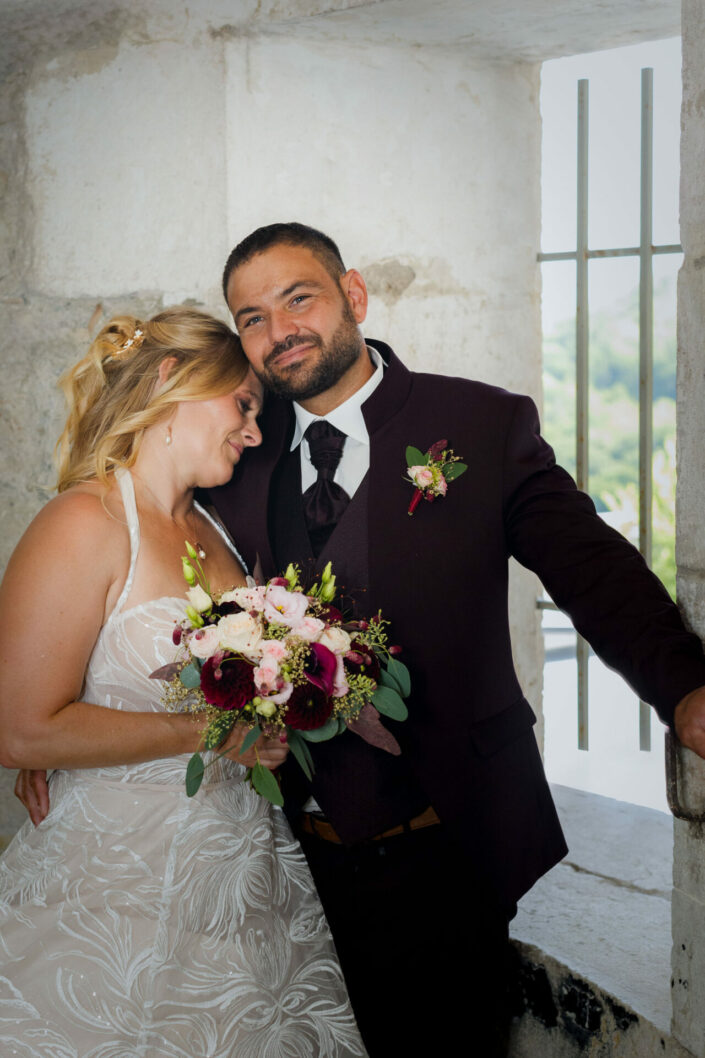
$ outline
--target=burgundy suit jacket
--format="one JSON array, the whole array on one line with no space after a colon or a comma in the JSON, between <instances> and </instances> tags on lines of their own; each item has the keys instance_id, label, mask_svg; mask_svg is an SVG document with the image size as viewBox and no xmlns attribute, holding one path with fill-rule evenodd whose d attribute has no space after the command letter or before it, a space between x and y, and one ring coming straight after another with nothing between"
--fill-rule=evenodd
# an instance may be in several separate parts
<instances>
[{"instance_id":1,"label":"burgundy suit jacket","mask_svg":"<svg viewBox=\"0 0 705 1058\"><path fill-rule=\"evenodd\" d=\"M552 449L540 436L537 412L531 400L482 383L408 371L387 346L374 342L388 365L382 382L362 408L371 441L368 512L369 570L367 612L383 609L412 674L412 698L403 736L405 760L439 816L508 907L567 851L531 729L536 718L522 694L513 666L507 608L508 558L512 556L539 575L548 591L607 664L619 670L637 692L669 724L678 700L705 681L705 660L699 639L685 630L677 609L635 549L599 518L591 501L555 461ZM288 449L293 428L292 406L272 398L263 413L263 446L247 453L230 483L210 496L251 569L259 553L267 576L276 572L267 529L270 475ZM406 513L413 489L406 477L405 449L409 443L424 451L443 437L468 466L467 472L449 485L447 496L432 503L421 502L412 518ZM336 822L335 792L325 791L323 807ZM339 794L347 803L356 795L349 787Z\"/></svg>"}]
</instances>

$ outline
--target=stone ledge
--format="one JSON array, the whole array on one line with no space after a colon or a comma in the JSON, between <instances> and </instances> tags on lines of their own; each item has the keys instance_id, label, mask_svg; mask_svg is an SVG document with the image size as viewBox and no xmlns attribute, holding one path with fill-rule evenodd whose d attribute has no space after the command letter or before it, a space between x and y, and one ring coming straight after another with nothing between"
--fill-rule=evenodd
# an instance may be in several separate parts
<instances>
[{"instance_id":1,"label":"stone ledge","mask_svg":"<svg viewBox=\"0 0 705 1058\"><path fill-rule=\"evenodd\" d=\"M688 1058L689 1053L670 1036L672 818L666 814L556 785L553 790L571 851L563 862L546 875L522 900L510 931L520 958L523 1014L514 1027L511 1058L568 1058L588 1052L594 1058L648 1058L659 1055L669 1058Z\"/></svg>"}]
</instances>

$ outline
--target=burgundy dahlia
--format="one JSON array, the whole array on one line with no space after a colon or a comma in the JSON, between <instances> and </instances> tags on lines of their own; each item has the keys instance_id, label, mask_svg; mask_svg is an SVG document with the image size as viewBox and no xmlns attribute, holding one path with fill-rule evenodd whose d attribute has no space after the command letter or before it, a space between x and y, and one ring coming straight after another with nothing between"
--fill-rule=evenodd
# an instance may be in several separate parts
<instances>
[{"instance_id":1,"label":"burgundy dahlia","mask_svg":"<svg viewBox=\"0 0 705 1058\"><path fill-rule=\"evenodd\" d=\"M311 730L322 726L329 718L333 709L333 701L318 687L310 683L295 687L287 703L286 724L292 728L298 730Z\"/></svg>"},{"instance_id":2,"label":"burgundy dahlia","mask_svg":"<svg viewBox=\"0 0 705 1058\"><path fill-rule=\"evenodd\" d=\"M204 662L201 672L201 689L207 702L224 710L241 709L256 693L253 680L253 666L242 659L229 658L221 659L219 666L214 658L209 658Z\"/></svg>"}]
</instances>

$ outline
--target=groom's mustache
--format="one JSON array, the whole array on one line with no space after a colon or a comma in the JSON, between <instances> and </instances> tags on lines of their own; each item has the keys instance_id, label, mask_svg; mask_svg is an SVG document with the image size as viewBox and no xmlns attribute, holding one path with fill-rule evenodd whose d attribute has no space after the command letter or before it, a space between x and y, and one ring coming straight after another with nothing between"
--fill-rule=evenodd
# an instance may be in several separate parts
<instances>
[{"instance_id":1,"label":"groom's mustache","mask_svg":"<svg viewBox=\"0 0 705 1058\"><path fill-rule=\"evenodd\" d=\"M308 333L304 334L290 335L273 346L266 358L263 366L268 367L272 366L279 356L302 344L310 344L322 348L323 342L320 335L313 333Z\"/></svg>"}]
</instances>

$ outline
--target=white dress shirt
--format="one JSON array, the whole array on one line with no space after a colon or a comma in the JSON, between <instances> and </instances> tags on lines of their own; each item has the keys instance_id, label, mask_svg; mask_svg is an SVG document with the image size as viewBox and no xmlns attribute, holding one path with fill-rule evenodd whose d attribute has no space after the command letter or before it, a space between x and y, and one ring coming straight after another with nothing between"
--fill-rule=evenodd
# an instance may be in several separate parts
<instances>
[{"instance_id":1,"label":"white dress shirt","mask_svg":"<svg viewBox=\"0 0 705 1058\"><path fill-rule=\"evenodd\" d=\"M370 464L370 445L369 436L362 412L362 406L383 379L383 362L378 352L367 346L375 371L365 384L343 403L325 416L317 416L307 411L297 403L293 405L296 418L296 424L290 448L291 452L300 445L302 493L316 481L317 472L310 460L309 445L303 435L310 424L317 420L324 419L347 435L342 454L333 480L344 489L348 496L352 497L364 478Z\"/></svg>"}]
</instances>

